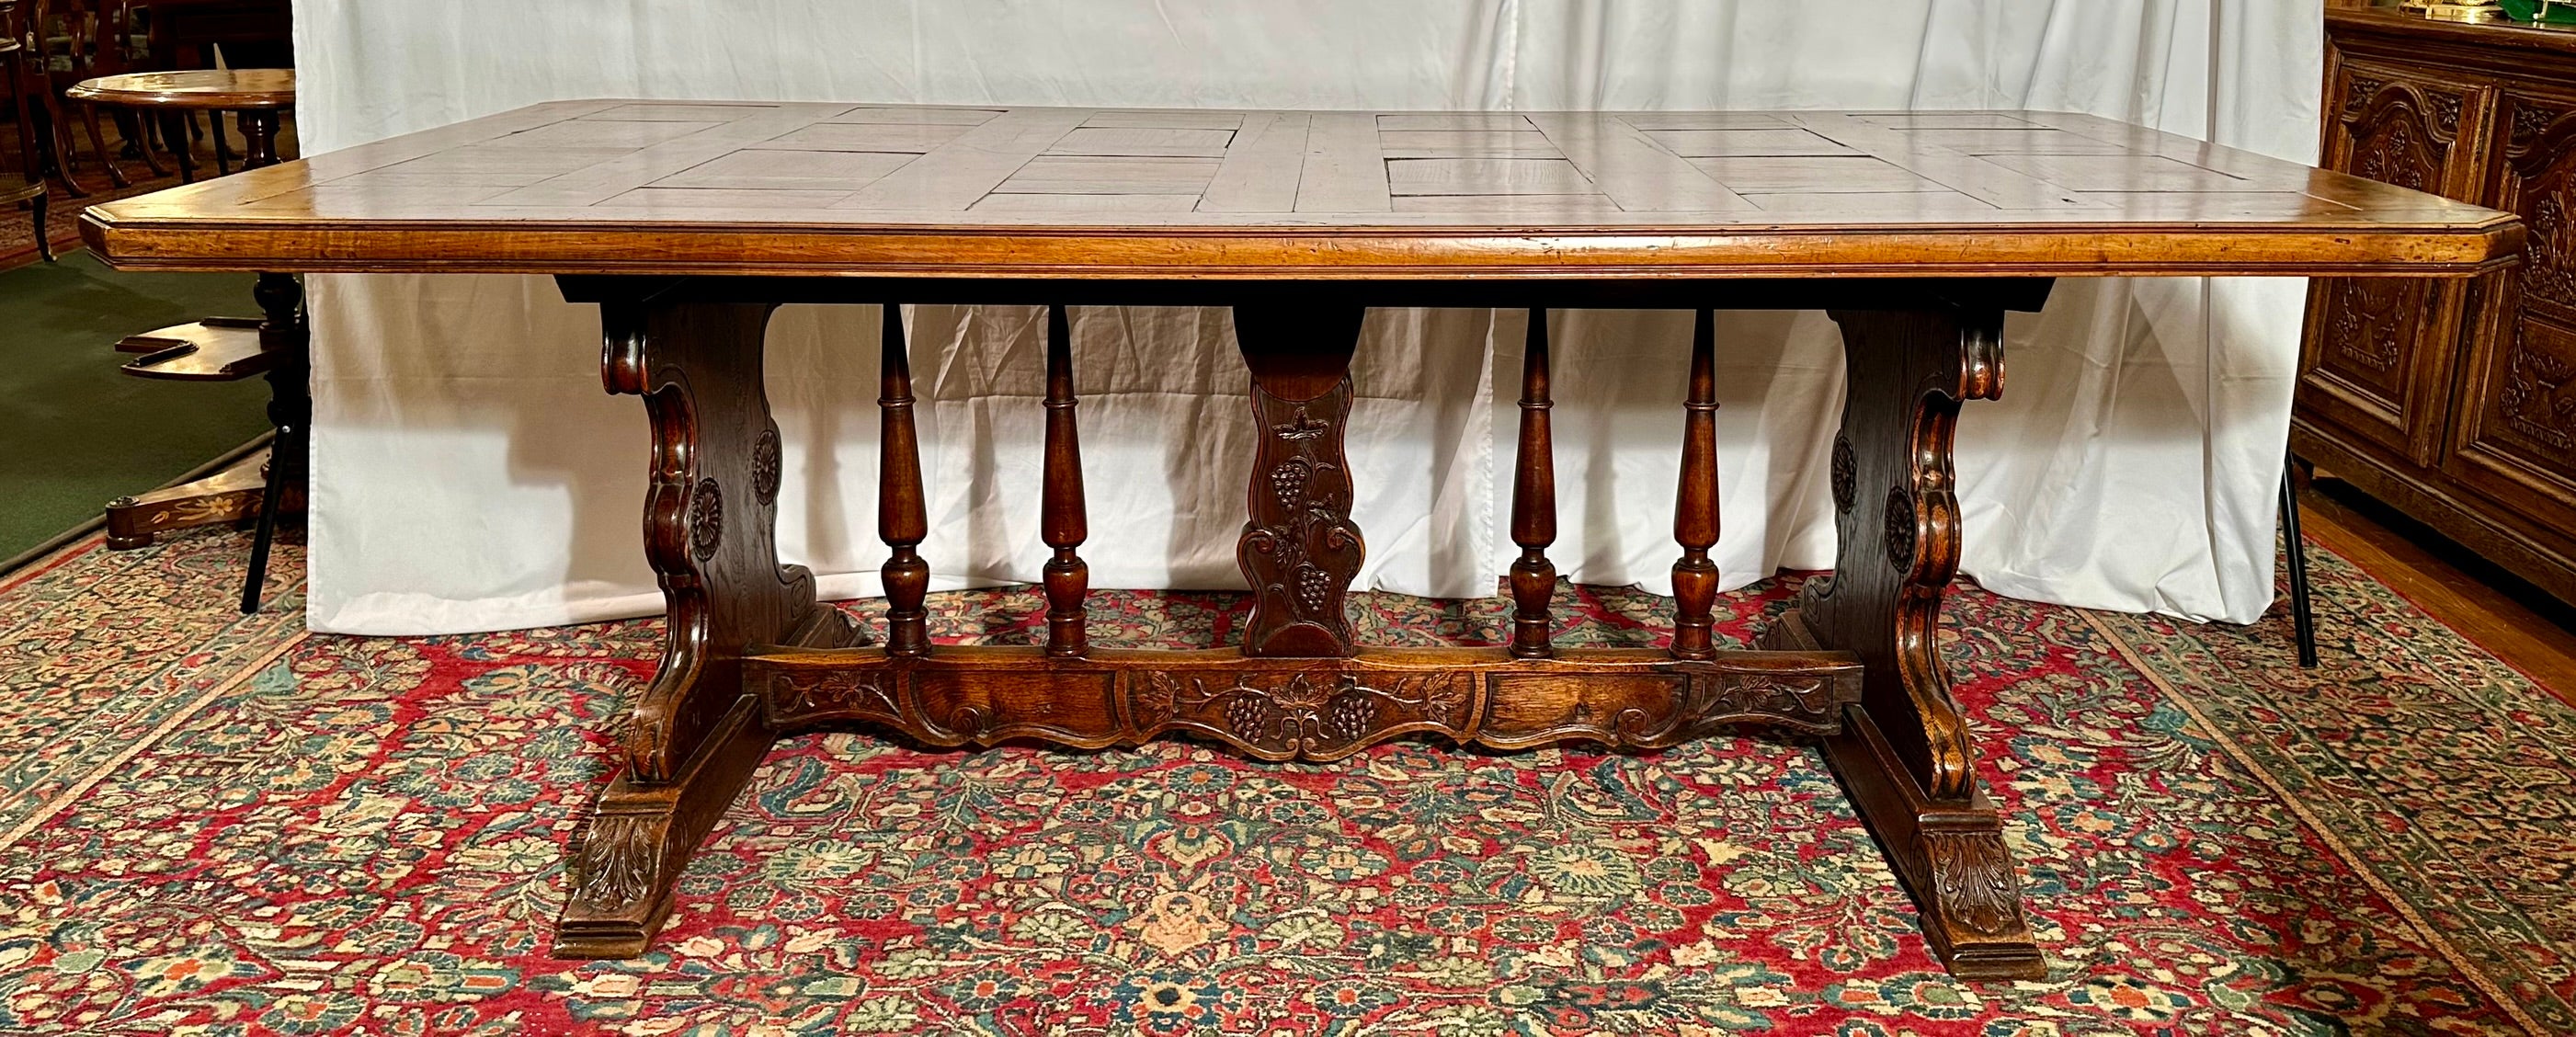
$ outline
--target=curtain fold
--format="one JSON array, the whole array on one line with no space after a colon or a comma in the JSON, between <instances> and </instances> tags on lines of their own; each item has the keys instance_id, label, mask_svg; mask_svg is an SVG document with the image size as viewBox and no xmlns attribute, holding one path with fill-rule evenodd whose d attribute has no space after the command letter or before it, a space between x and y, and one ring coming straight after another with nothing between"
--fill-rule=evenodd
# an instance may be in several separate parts
<instances>
[{"instance_id":1,"label":"curtain fold","mask_svg":"<svg viewBox=\"0 0 2576 1037\"><path fill-rule=\"evenodd\" d=\"M586 96L1309 109L2030 108L2086 111L2299 160L2313 160L2322 44L2319 0L1873 0L1828 4L1480 0L1033 4L1008 0L648 0L407 4L306 0L297 7L301 134L314 153L545 100ZM412 635L550 624L658 612L661 602L639 548L647 437L640 405L599 391L597 313L563 303L546 279L497 276L313 276L316 414L309 620L318 631ZM2006 594L2081 605L2250 622L2270 602L2273 511L2302 307L2299 281L2062 280L2047 310L2009 323L2005 400L1964 408L1958 461L1966 529L1964 572ZM1232 587L1248 445L1243 372L1224 311L1142 307L1075 310L1076 363L1094 540L1084 548L1098 586ZM1370 557L1359 586L1447 596L1491 595L1514 550L1504 530L1524 312L1384 309L1370 313L1355 368L1352 459ZM1576 581L1666 588L1687 313L1588 311L1555 314L1560 569ZM1036 533L1042 322L1031 308L916 307L910 315L933 536L921 547L940 585L1035 579L1047 553ZM1840 346L1821 313L1729 313L1721 318L1723 538L1715 554L1729 585L1832 562L1831 504L1819 472L1840 408ZM862 307L785 307L770 330L769 393L787 444L779 535L783 557L815 567L828 598L875 594L876 311Z\"/></svg>"}]
</instances>

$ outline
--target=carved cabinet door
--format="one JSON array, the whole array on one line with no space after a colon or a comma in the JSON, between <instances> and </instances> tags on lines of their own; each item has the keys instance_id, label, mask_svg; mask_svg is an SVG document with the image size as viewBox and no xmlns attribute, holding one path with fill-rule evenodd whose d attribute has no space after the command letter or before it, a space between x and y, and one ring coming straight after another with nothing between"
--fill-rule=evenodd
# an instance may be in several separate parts
<instances>
[{"instance_id":1,"label":"carved cabinet door","mask_svg":"<svg viewBox=\"0 0 2576 1037\"><path fill-rule=\"evenodd\" d=\"M2448 421L2447 399L2463 322L2466 287L2461 281L2383 278L2316 279L2311 288L2308 329L2302 360L2301 412L2423 466L2436 463ZM2484 181L2481 138L2494 93L2491 88L2438 82L2359 62L2340 62L2333 76L2323 162L2330 168L2396 185L2473 201Z\"/></svg>"},{"instance_id":2,"label":"carved cabinet door","mask_svg":"<svg viewBox=\"0 0 2576 1037\"><path fill-rule=\"evenodd\" d=\"M2487 204L2519 214L2527 225L2526 251L2520 267L2476 281L2476 348L2467 366L2453 448L2442 467L2453 480L2506 506L2500 510L2548 541L2562 539L2546 531L2576 529L2576 97L2515 93L2505 96L2500 124L2507 128L2495 195ZM2564 554L2570 545L2554 542L2549 549Z\"/></svg>"}]
</instances>

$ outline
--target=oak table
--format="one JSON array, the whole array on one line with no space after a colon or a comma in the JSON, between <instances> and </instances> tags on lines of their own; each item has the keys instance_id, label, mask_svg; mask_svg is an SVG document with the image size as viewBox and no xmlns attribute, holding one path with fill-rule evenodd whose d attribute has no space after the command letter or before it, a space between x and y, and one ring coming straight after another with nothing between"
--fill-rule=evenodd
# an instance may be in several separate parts
<instances>
[{"instance_id":1,"label":"oak table","mask_svg":"<svg viewBox=\"0 0 2576 1037\"><path fill-rule=\"evenodd\" d=\"M1269 760L1342 758L1383 739L1421 734L1508 750L1573 739L1650 749L1742 722L1811 730L1920 911L1928 946L1964 977L2036 976L2044 968L1934 633L1961 542L1950 455L1959 405L2002 391L2004 313L2036 309L2060 275L2474 275L2512 262L2523 228L2503 213L2090 117L2044 112L1389 113L601 102L547 104L91 209L83 233L118 268L550 273L569 299L603 307L606 388L643 397L654 429L645 545L669 606L665 655L623 730L623 766L572 846L557 955L638 955L668 914L681 867L779 736L824 726L877 726L943 748L1029 738L1089 749L1184 734ZM1680 408L1675 629L1669 649L1560 649L1550 643L1553 513L1546 321L1531 320L1514 491L1513 633L1508 647L1384 650L1354 645L1343 599L1364 551L1342 447L1356 334L1367 306L1660 307L1699 311ZM1083 491L1065 305L1231 306L1260 437L1237 556L1257 599L1240 646L1200 651L1107 649L1086 642ZM924 626L926 522L900 302L1049 305L1043 485L1047 643L1029 648L932 646ZM1831 455L1839 560L1752 649L1721 646L1711 632L1718 530L1712 308L1828 308L1846 339L1847 405ZM880 522L889 613L881 645L815 596L810 572L778 563L772 537L781 448L762 393L762 331L774 306L794 302L885 304Z\"/></svg>"}]
</instances>

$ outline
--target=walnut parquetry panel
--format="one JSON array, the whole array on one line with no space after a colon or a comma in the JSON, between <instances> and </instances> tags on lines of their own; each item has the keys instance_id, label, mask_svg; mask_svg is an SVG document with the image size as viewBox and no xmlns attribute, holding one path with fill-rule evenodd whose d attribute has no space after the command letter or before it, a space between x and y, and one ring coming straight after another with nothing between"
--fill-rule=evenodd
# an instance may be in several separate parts
<instances>
[{"instance_id":1,"label":"walnut parquetry panel","mask_svg":"<svg viewBox=\"0 0 2576 1037\"><path fill-rule=\"evenodd\" d=\"M95 208L84 223L92 245L118 267L344 270L1188 277L1769 276L1805 273L2059 275L2198 273L2470 272L2506 261L2521 233L2510 217L2474 206L2091 117L2047 112L1390 113L914 107L828 103L674 103L597 100L546 104Z\"/></svg>"}]
</instances>

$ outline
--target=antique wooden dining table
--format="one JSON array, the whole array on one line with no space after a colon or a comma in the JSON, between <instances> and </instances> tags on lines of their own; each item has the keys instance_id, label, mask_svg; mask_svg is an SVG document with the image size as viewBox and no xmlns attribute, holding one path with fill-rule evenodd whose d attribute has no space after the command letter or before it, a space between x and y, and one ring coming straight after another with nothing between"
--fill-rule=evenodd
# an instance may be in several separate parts
<instances>
[{"instance_id":1,"label":"antique wooden dining table","mask_svg":"<svg viewBox=\"0 0 2576 1037\"><path fill-rule=\"evenodd\" d=\"M1934 635L1962 540L1951 453L1959 406L2003 391L2005 313L2038 309L2056 277L2183 275L2470 277L2510 265L2523 228L2507 214L2098 118L2049 112L1376 113L592 101L545 104L92 208L82 226L89 245L118 269L542 274L602 312L606 389L643 397L653 431L644 547L666 597L669 631L658 671L621 727L621 769L571 842L558 956L640 955L670 911L680 870L780 736L825 727L878 727L938 748L1027 739L1093 749L1177 734L1267 760L1333 760L1408 735L1509 750L1571 740L1650 750L1744 723L1810 731L1917 906L1928 947L1962 977L2026 977L2042 971L2014 867ZM1359 327L1368 306L1673 308L1698 311L1686 384L1676 384L1675 598L1669 647L1605 650L1552 644L1553 471L1546 320L1530 321L1511 509L1513 628L1507 645L1397 650L1355 645L1344 599L1364 552L1343 443ZM1085 636L1087 525L1065 307L1128 304L1229 306L1259 434L1237 553L1255 602L1238 646L1191 651L1093 646ZM1023 647L934 645L925 630L926 521L902 303L1050 306L1042 480L1046 643ZM1846 404L1830 456L1839 558L1751 648L1713 633L1718 511L1713 309L1828 309L1845 338ZM778 561L773 532L782 450L763 392L764 324L786 303L884 304L880 535L890 548L882 636L815 599L812 573ZM263 296L272 333L303 333L293 293Z\"/></svg>"}]
</instances>

